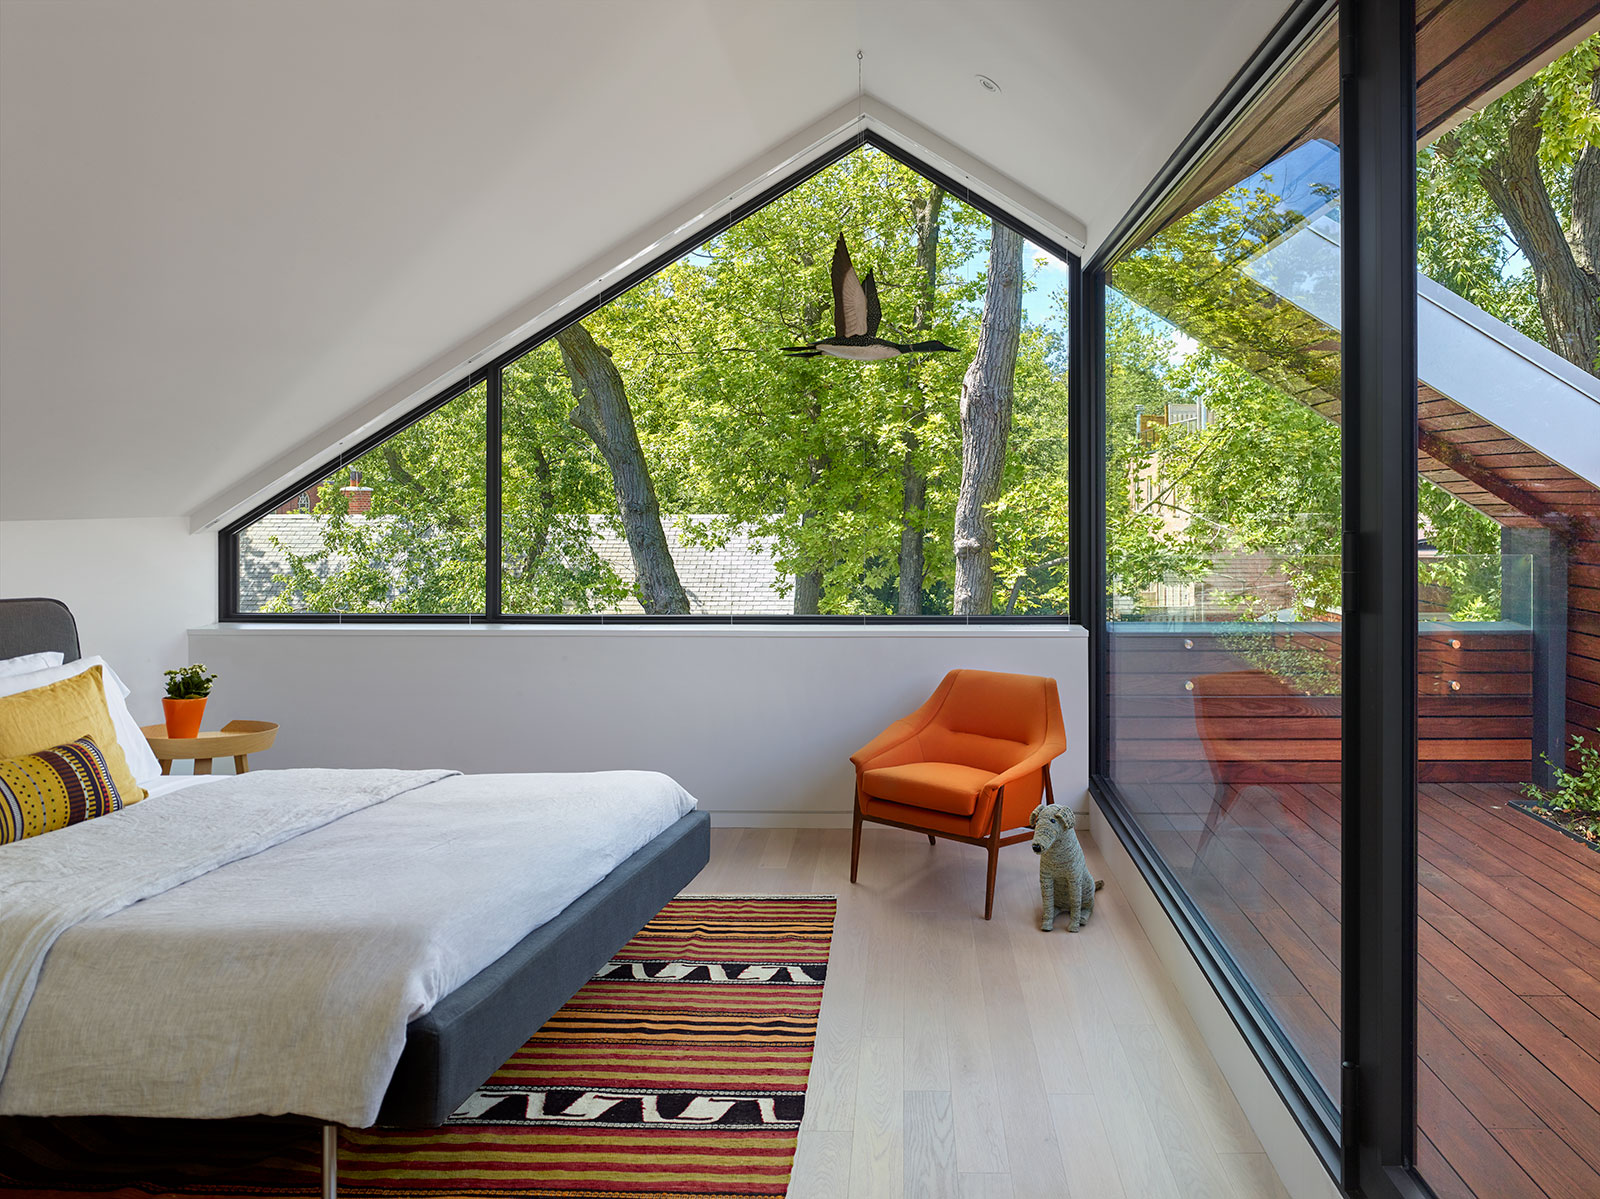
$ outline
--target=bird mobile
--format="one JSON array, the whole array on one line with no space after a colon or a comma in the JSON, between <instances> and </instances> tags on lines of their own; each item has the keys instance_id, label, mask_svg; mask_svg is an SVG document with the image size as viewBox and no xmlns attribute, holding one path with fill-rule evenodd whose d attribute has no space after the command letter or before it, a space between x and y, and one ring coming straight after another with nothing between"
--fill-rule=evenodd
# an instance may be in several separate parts
<instances>
[{"instance_id":1,"label":"bird mobile","mask_svg":"<svg viewBox=\"0 0 1600 1199\"><path fill-rule=\"evenodd\" d=\"M873 272L869 270L864 278L858 278L842 233L836 243L832 266L835 336L821 339L807 345L783 347L783 353L796 357L828 356L857 361L881 361L912 353L953 352L954 348L940 341L894 342L876 336L882 315Z\"/></svg>"}]
</instances>

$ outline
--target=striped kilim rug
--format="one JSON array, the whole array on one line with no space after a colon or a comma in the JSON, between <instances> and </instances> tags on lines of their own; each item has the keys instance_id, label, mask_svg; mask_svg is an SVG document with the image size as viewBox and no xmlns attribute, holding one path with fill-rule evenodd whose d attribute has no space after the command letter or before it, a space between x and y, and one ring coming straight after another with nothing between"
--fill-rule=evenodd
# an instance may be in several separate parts
<instances>
[{"instance_id":1,"label":"striped kilim rug","mask_svg":"<svg viewBox=\"0 0 1600 1199\"><path fill-rule=\"evenodd\" d=\"M787 1189L803 1108L835 912L833 897L698 896L675 899L439 1129L350 1131L341 1138L340 1194L391 1197L530 1196L544 1199L658 1195L675 1197L782 1196ZM316 1130L279 1123L9 1121L0 1131L0 1185L27 1186L30 1194L233 1196L317 1194Z\"/></svg>"}]
</instances>

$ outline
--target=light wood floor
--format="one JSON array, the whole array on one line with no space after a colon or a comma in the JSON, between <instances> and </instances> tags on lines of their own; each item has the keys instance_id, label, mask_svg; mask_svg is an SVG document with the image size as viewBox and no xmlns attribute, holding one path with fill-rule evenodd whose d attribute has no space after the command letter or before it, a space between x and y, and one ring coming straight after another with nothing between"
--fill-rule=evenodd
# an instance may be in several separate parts
<instances>
[{"instance_id":1,"label":"light wood floor","mask_svg":"<svg viewBox=\"0 0 1600 1199\"><path fill-rule=\"evenodd\" d=\"M789 1195L795 1199L1243 1199L1285 1196L1285 1191L1116 884L1108 880L1091 923L1080 933L1038 930L1037 860L1025 844L1002 849L993 922L982 920L984 854L980 849L869 825L864 835L859 885L848 883L849 830L715 829L711 861L690 893L835 894L839 905L805 1116ZM1089 837L1084 844L1096 877L1104 877L1103 863Z\"/></svg>"}]
</instances>

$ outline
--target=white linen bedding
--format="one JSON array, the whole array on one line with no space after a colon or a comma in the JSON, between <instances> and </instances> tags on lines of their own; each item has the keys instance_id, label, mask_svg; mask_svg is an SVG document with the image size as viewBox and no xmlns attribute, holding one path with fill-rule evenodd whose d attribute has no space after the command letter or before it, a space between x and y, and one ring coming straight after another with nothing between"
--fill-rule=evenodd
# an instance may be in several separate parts
<instances>
[{"instance_id":1,"label":"white linen bedding","mask_svg":"<svg viewBox=\"0 0 1600 1199\"><path fill-rule=\"evenodd\" d=\"M60 934L41 972L0 1082L0 1113L215 1117L292 1112L352 1126L372 1124L404 1042L406 1025L560 911L696 805L692 797L664 774L624 771L592 774L452 776L396 795ZM203 798L225 819L237 786L225 775L215 783L148 799L133 809ZM33 839L42 842L121 818L120 813ZM258 771L245 778L324 772ZM0 894L4 894L6 861L0 853ZM0 936L12 915L0 909Z\"/></svg>"},{"instance_id":2,"label":"white linen bedding","mask_svg":"<svg viewBox=\"0 0 1600 1199\"><path fill-rule=\"evenodd\" d=\"M150 783L143 784L149 797L155 797L191 787L220 781L233 776L227 775L185 775L162 776Z\"/></svg>"}]
</instances>

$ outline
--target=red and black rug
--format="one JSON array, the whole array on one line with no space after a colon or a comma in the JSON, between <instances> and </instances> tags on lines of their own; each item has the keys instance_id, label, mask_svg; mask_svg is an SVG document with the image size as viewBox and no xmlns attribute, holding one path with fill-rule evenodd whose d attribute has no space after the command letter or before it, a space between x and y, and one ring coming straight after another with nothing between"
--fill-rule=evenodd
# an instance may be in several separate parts
<instances>
[{"instance_id":1,"label":"red and black rug","mask_svg":"<svg viewBox=\"0 0 1600 1199\"><path fill-rule=\"evenodd\" d=\"M786 1192L802 1115L835 913L833 897L684 897L673 901L439 1129L346 1131L340 1142L340 1194L389 1197L528 1196L543 1199L655 1195L676 1197L781 1196ZM0 1121L0 1186L34 1195L182 1196L313 1195L320 1193L317 1129L274 1121L7 1120Z\"/></svg>"}]
</instances>

